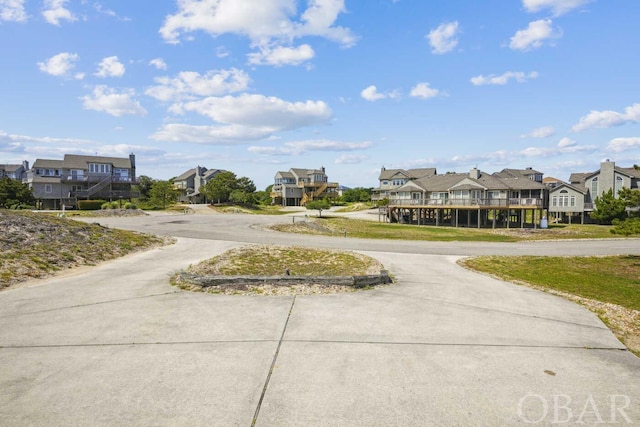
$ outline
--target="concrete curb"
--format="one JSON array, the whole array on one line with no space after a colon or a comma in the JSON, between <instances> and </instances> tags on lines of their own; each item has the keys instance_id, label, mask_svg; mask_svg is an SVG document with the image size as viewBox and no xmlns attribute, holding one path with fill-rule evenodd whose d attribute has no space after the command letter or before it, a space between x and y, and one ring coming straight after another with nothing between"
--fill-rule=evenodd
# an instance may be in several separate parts
<instances>
[{"instance_id":1,"label":"concrete curb","mask_svg":"<svg viewBox=\"0 0 640 427\"><path fill-rule=\"evenodd\" d=\"M203 288L229 286L235 287L240 286L257 286L261 285L284 286L289 286L299 284L314 284L328 286L335 285L362 288L368 286L374 286L383 284L392 283L388 271L382 270L379 274L373 275L351 276L289 276L285 275L281 276L229 276L209 275L201 276L185 272L179 273L180 282L192 285L199 286Z\"/></svg>"}]
</instances>

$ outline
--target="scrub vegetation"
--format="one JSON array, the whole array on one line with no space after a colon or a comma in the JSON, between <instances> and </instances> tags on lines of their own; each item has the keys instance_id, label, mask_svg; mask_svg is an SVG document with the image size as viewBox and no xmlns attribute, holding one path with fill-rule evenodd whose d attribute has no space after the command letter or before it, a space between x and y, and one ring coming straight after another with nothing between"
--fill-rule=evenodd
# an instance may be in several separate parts
<instances>
[{"instance_id":1,"label":"scrub vegetation","mask_svg":"<svg viewBox=\"0 0 640 427\"><path fill-rule=\"evenodd\" d=\"M165 244L170 240L155 236L128 231L106 228L97 224L89 224L47 214L22 211L0 210L0 284L0 289L35 278L41 278L69 268L85 265L94 265L100 262L110 260L137 251Z\"/></svg>"}]
</instances>

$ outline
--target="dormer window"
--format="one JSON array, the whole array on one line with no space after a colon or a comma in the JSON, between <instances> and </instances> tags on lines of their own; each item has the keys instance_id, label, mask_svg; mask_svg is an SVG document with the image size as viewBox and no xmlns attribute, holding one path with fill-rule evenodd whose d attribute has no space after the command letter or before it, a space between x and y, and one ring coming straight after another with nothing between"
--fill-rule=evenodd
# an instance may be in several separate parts
<instances>
[{"instance_id":1,"label":"dormer window","mask_svg":"<svg viewBox=\"0 0 640 427\"><path fill-rule=\"evenodd\" d=\"M92 173L108 174L111 173L111 165L109 164L94 163L90 163L89 166L89 172Z\"/></svg>"}]
</instances>

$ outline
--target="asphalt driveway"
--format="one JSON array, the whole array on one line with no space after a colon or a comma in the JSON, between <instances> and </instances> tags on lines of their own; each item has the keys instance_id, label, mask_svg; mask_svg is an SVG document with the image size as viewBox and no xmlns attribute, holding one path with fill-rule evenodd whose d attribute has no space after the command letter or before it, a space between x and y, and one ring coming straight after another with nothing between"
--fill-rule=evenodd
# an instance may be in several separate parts
<instances>
[{"instance_id":1,"label":"asphalt driveway","mask_svg":"<svg viewBox=\"0 0 640 427\"><path fill-rule=\"evenodd\" d=\"M415 244L290 236L261 231L255 224L265 219L194 215L100 220L104 224L180 236L176 244L0 293L0 425L253 425L333 425L338 426L555 424L570 422L627 424L640 422L640 360L627 351L596 316L581 307L557 297L466 271L454 262L478 246ZM169 286L168 277L174 271L247 242L299 242L310 246L354 248L380 260L397 277L394 285L369 291L346 294L290 297L231 296L184 292ZM610 241L581 242L583 253L639 253L640 245ZM512 252L568 250L550 243L510 247ZM482 251L506 252L509 246L482 244Z\"/></svg>"}]
</instances>

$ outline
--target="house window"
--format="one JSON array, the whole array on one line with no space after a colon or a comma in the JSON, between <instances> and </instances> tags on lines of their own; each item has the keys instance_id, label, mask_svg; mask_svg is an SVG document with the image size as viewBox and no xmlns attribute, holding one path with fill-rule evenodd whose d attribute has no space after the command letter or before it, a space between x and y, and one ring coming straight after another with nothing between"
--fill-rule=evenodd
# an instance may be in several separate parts
<instances>
[{"instance_id":1,"label":"house window","mask_svg":"<svg viewBox=\"0 0 640 427\"><path fill-rule=\"evenodd\" d=\"M552 205L553 207L557 207L557 202L558 197L557 196L553 196L552 199Z\"/></svg>"},{"instance_id":2,"label":"house window","mask_svg":"<svg viewBox=\"0 0 640 427\"><path fill-rule=\"evenodd\" d=\"M389 181L388 180L384 180L383 182L382 180L382 185L386 186L389 185Z\"/></svg>"},{"instance_id":3,"label":"house window","mask_svg":"<svg viewBox=\"0 0 640 427\"><path fill-rule=\"evenodd\" d=\"M574 196L570 196L570 205L571 207L575 207L576 205L576 197Z\"/></svg>"},{"instance_id":4,"label":"house window","mask_svg":"<svg viewBox=\"0 0 640 427\"><path fill-rule=\"evenodd\" d=\"M100 173L107 174L111 172L111 166L110 164L106 164L90 163L89 166L89 172L92 173Z\"/></svg>"},{"instance_id":5,"label":"house window","mask_svg":"<svg viewBox=\"0 0 640 427\"><path fill-rule=\"evenodd\" d=\"M488 198L491 199L499 199L501 194L500 191L488 191L487 194Z\"/></svg>"},{"instance_id":6,"label":"house window","mask_svg":"<svg viewBox=\"0 0 640 427\"><path fill-rule=\"evenodd\" d=\"M47 193L52 193L52 184L45 184L44 189L46 194Z\"/></svg>"},{"instance_id":7,"label":"house window","mask_svg":"<svg viewBox=\"0 0 640 427\"><path fill-rule=\"evenodd\" d=\"M405 184L405 180L401 179L397 179L399 180L394 180L392 181L392 185L397 186L401 186Z\"/></svg>"},{"instance_id":8,"label":"house window","mask_svg":"<svg viewBox=\"0 0 640 427\"><path fill-rule=\"evenodd\" d=\"M591 183L591 194L592 198L598 197L598 177L594 177Z\"/></svg>"},{"instance_id":9,"label":"house window","mask_svg":"<svg viewBox=\"0 0 640 427\"><path fill-rule=\"evenodd\" d=\"M618 196L618 192L622 187L623 189L624 183L623 178L619 176L616 176L616 178L614 186L614 198L617 198Z\"/></svg>"}]
</instances>

